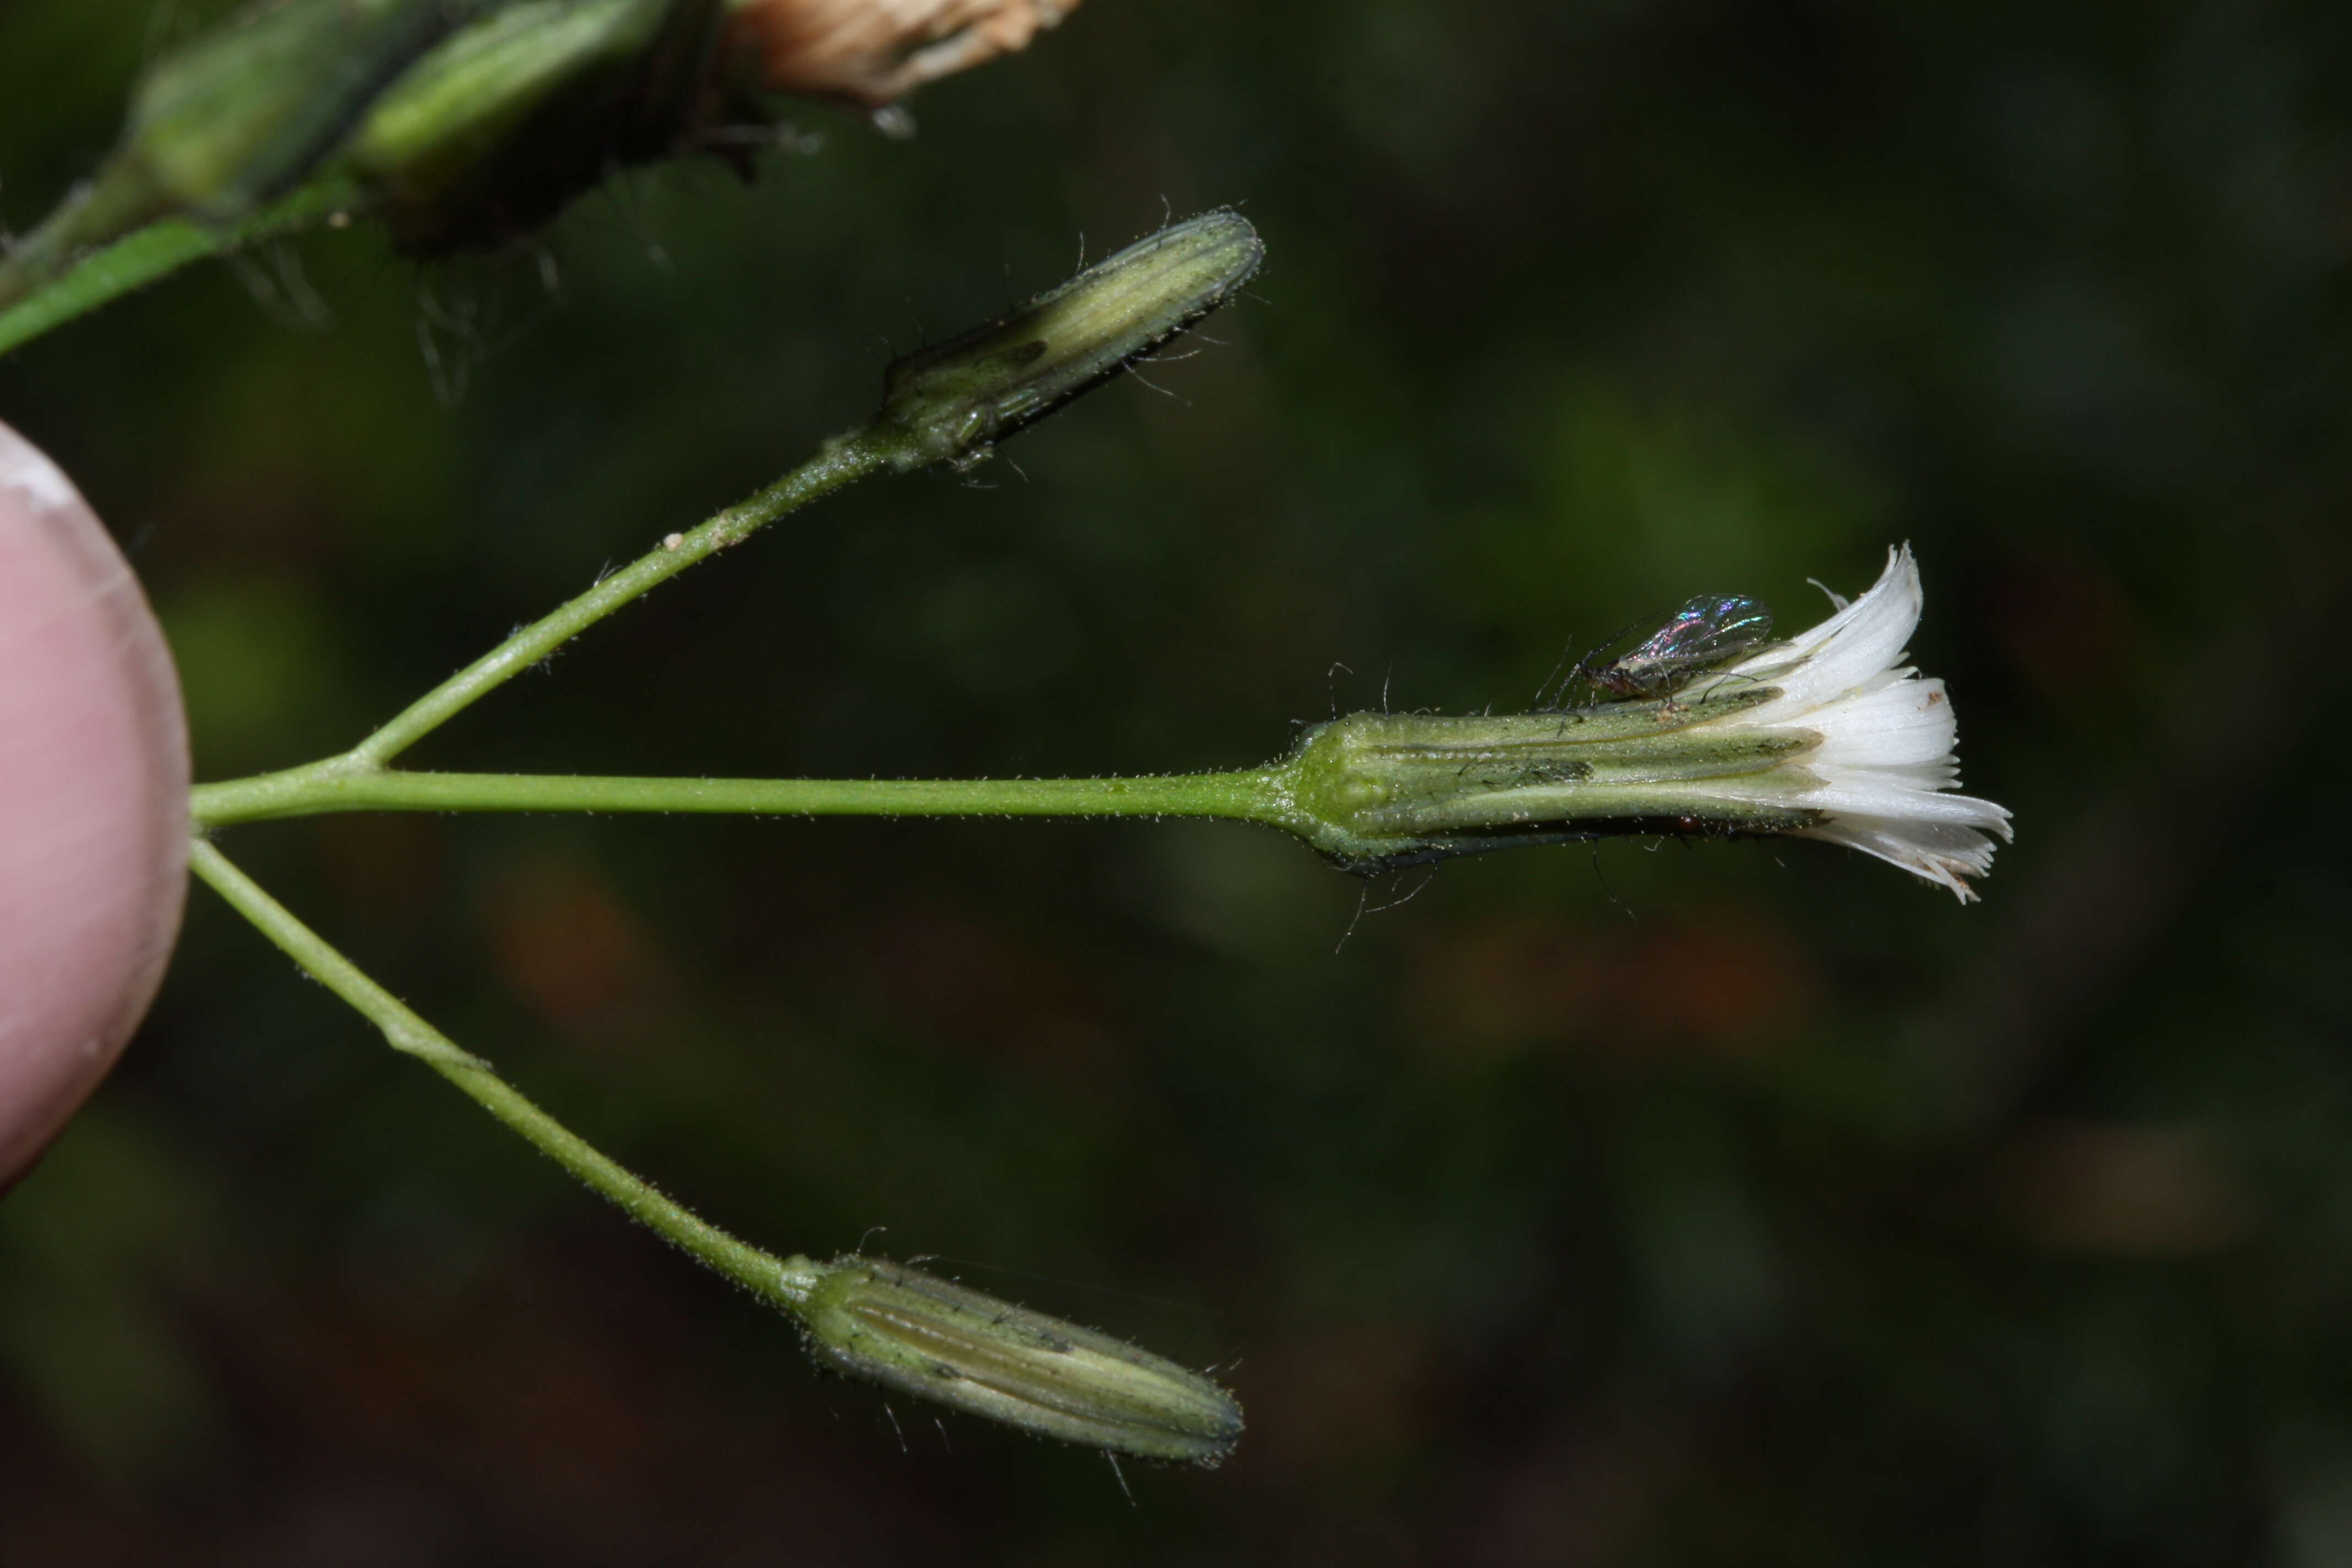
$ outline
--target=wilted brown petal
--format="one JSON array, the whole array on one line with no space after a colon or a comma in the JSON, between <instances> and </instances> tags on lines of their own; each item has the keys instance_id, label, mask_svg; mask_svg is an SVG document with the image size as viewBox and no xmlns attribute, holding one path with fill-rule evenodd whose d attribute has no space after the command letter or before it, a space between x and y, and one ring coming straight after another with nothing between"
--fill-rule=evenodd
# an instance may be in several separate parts
<instances>
[{"instance_id":1,"label":"wilted brown petal","mask_svg":"<svg viewBox=\"0 0 2352 1568\"><path fill-rule=\"evenodd\" d=\"M730 47L756 51L761 60L758 78L766 89L845 100L874 109L886 105L924 84L1027 46L1039 30L1055 26L1075 8L1079 0L742 0L732 24Z\"/></svg>"}]
</instances>

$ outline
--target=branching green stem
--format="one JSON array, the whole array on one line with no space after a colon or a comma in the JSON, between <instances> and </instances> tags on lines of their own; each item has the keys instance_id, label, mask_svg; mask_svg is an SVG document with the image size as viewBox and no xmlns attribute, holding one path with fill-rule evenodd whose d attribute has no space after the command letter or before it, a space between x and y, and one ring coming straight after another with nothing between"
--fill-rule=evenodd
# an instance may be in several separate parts
<instances>
[{"instance_id":1,"label":"branching green stem","mask_svg":"<svg viewBox=\"0 0 2352 1568\"><path fill-rule=\"evenodd\" d=\"M921 397L901 382L881 413L762 491L657 547L474 661L341 755L277 773L204 786L194 792L192 870L302 967L377 1026L392 1047L424 1062L585 1184L705 1264L797 1318L827 1363L1038 1432L1140 1455L1213 1464L1229 1453L1242 1428L1239 1406L1210 1380L1122 1343L924 1277L849 1257L827 1265L763 1252L701 1220L580 1139L398 1000L239 871L205 836L228 824L349 810L726 812L764 815L1183 816L1259 821L1301 831L1294 763L1240 773L1127 778L912 781L723 780L447 773L394 769L393 761L436 729L624 605L808 502L878 468L977 461L992 438L1020 426L1213 308L1255 269L1260 247L1247 225L1227 214L1181 226L1188 239L1129 251L1076 280L1081 293L1117 295L1072 329L1059 380L1003 382L1006 363L1029 365L1048 344L1025 340L972 361L934 361Z\"/></svg>"},{"instance_id":2,"label":"branching green stem","mask_svg":"<svg viewBox=\"0 0 2352 1568\"><path fill-rule=\"evenodd\" d=\"M192 870L292 958L295 963L376 1026L392 1047L427 1064L579 1180L707 1266L783 1310L796 1312L819 1272L806 1258L781 1258L756 1248L697 1216L603 1154L502 1079L487 1062L457 1046L286 910L207 841L199 837L192 848Z\"/></svg>"},{"instance_id":3,"label":"branching green stem","mask_svg":"<svg viewBox=\"0 0 2352 1568\"><path fill-rule=\"evenodd\" d=\"M404 749L623 605L799 507L893 461L900 439L878 426L833 440L813 461L684 535L674 535L637 562L512 637L407 709L350 752L301 768L197 788L191 807L199 833L191 854L193 871L323 984L377 1026L393 1047L425 1062L580 1180L705 1264L785 1310L796 1311L823 1270L804 1258L778 1258L698 1219L580 1139L411 1010L270 897L201 835L228 824L349 810L566 810L866 815L1192 816L1281 822L1287 796L1281 770L1169 777L991 781L767 781L465 774L405 772L386 765Z\"/></svg>"},{"instance_id":4,"label":"branching green stem","mask_svg":"<svg viewBox=\"0 0 2352 1568\"><path fill-rule=\"evenodd\" d=\"M415 773L390 768L394 757L499 685L544 659L581 632L650 589L809 502L895 461L905 438L879 423L829 442L814 458L753 496L683 534L673 535L635 563L510 637L437 687L344 754L284 772L197 787L192 804L194 822L205 830L245 822L357 810L693 812L767 815L1142 816L1186 816L1286 823L1287 792L1280 771L1131 778L908 781L730 780Z\"/></svg>"}]
</instances>

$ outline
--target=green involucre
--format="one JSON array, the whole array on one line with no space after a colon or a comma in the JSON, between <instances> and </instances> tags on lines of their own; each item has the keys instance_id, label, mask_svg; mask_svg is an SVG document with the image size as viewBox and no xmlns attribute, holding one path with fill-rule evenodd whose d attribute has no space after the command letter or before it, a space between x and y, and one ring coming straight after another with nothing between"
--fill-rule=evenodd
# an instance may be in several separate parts
<instances>
[{"instance_id":1,"label":"green involucre","mask_svg":"<svg viewBox=\"0 0 2352 1568\"><path fill-rule=\"evenodd\" d=\"M1264 245L1247 221L1230 210L1217 210L1165 228L1037 297L1015 312L896 362L887 370L885 399L877 422L902 438L897 466L903 469L944 461L964 468L989 456L993 444L1085 392L1218 308L1254 276L1263 259Z\"/></svg>"},{"instance_id":2,"label":"green involucre","mask_svg":"<svg viewBox=\"0 0 2352 1568\"><path fill-rule=\"evenodd\" d=\"M824 1366L1045 1436L1152 1458L1216 1466L1232 1452L1244 1428L1241 1407L1227 1392L1206 1377L1108 1335L1013 1304L912 1268L852 1254L833 1259L798 1304L812 1355Z\"/></svg>"}]
</instances>

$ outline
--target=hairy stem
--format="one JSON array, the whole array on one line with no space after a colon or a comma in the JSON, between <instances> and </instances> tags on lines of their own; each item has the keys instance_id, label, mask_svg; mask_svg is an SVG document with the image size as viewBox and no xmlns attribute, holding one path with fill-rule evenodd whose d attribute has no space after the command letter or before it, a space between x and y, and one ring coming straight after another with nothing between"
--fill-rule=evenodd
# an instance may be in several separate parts
<instances>
[{"instance_id":1,"label":"hairy stem","mask_svg":"<svg viewBox=\"0 0 2352 1568\"><path fill-rule=\"evenodd\" d=\"M702 1263L795 1315L820 1271L805 1258L781 1258L754 1247L695 1215L583 1141L502 1079L487 1062L455 1045L299 920L200 836L192 848L191 869L293 959L295 963L376 1026L392 1047L425 1062L506 1125L591 1188Z\"/></svg>"},{"instance_id":2,"label":"hairy stem","mask_svg":"<svg viewBox=\"0 0 2352 1568\"><path fill-rule=\"evenodd\" d=\"M348 178L324 175L238 222L215 226L185 216L163 217L79 258L48 255L29 237L0 262L0 356L50 331L205 257L226 254L265 239L289 234L362 205L361 193Z\"/></svg>"},{"instance_id":3,"label":"hairy stem","mask_svg":"<svg viewBox=\"0 0 2352 1568\"><path fill-rule=\"evenodd\" d=\"M768 780L482 774L376 770L359 772L331 763L196 788L193 802L194 819L203 827L346 811L586 811L813 816L1192 816L1287 824L1286 773L1278 768L1236 773L1115 778L961 780Z\"/></svg>"},{"instance_id":4,"label":"hairy stem","mask_svg":"<svg viewBox=\"0 0 2352 1568\"><path fill-rule=\"evenodd\" d=\"M497 687L551 655L582 631L660 584L827 493L869 474L890 460L895 449L887 435L868 429L833 439L816 457L748 499L662 544L551 614L519 631L404 710L333 764L356 773L375 770Z\"/></svg>"}]
</instances>

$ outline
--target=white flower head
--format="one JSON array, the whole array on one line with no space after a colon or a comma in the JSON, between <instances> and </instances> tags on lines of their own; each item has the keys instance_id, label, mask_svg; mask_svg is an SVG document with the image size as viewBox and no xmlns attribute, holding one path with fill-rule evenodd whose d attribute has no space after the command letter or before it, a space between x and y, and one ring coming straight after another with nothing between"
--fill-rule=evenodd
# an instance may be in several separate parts
<instances>
[{"instance_id":1,"label":"white flower head","mask_svg":"<svg viewBox=\"0 0 2352 1568\"><path fill-rule=\"evenodd\" d=\"M2010 812L1996 804L1951 792L1958 780L1955 716L1941 679L1924 678L1902 661L1924 605L1917 567L1907 544L1893 551L1878 583L1851 604L1832 594L1837 611L1818 626L1704 678L1679 697L1692 702L1761 682L1778 688L1778 695L1707 728L1801 730L1819 737L1817 745L1769 773L1706 782L1700 790L1720 799L1793 806L1822 813L1819 822L1798 834L1851 846L1948 888L1965 903L1975 897L1964 879L1987 873L1995 849L1989 833L2011 839Z\"/></svg>"}]
</instances>

